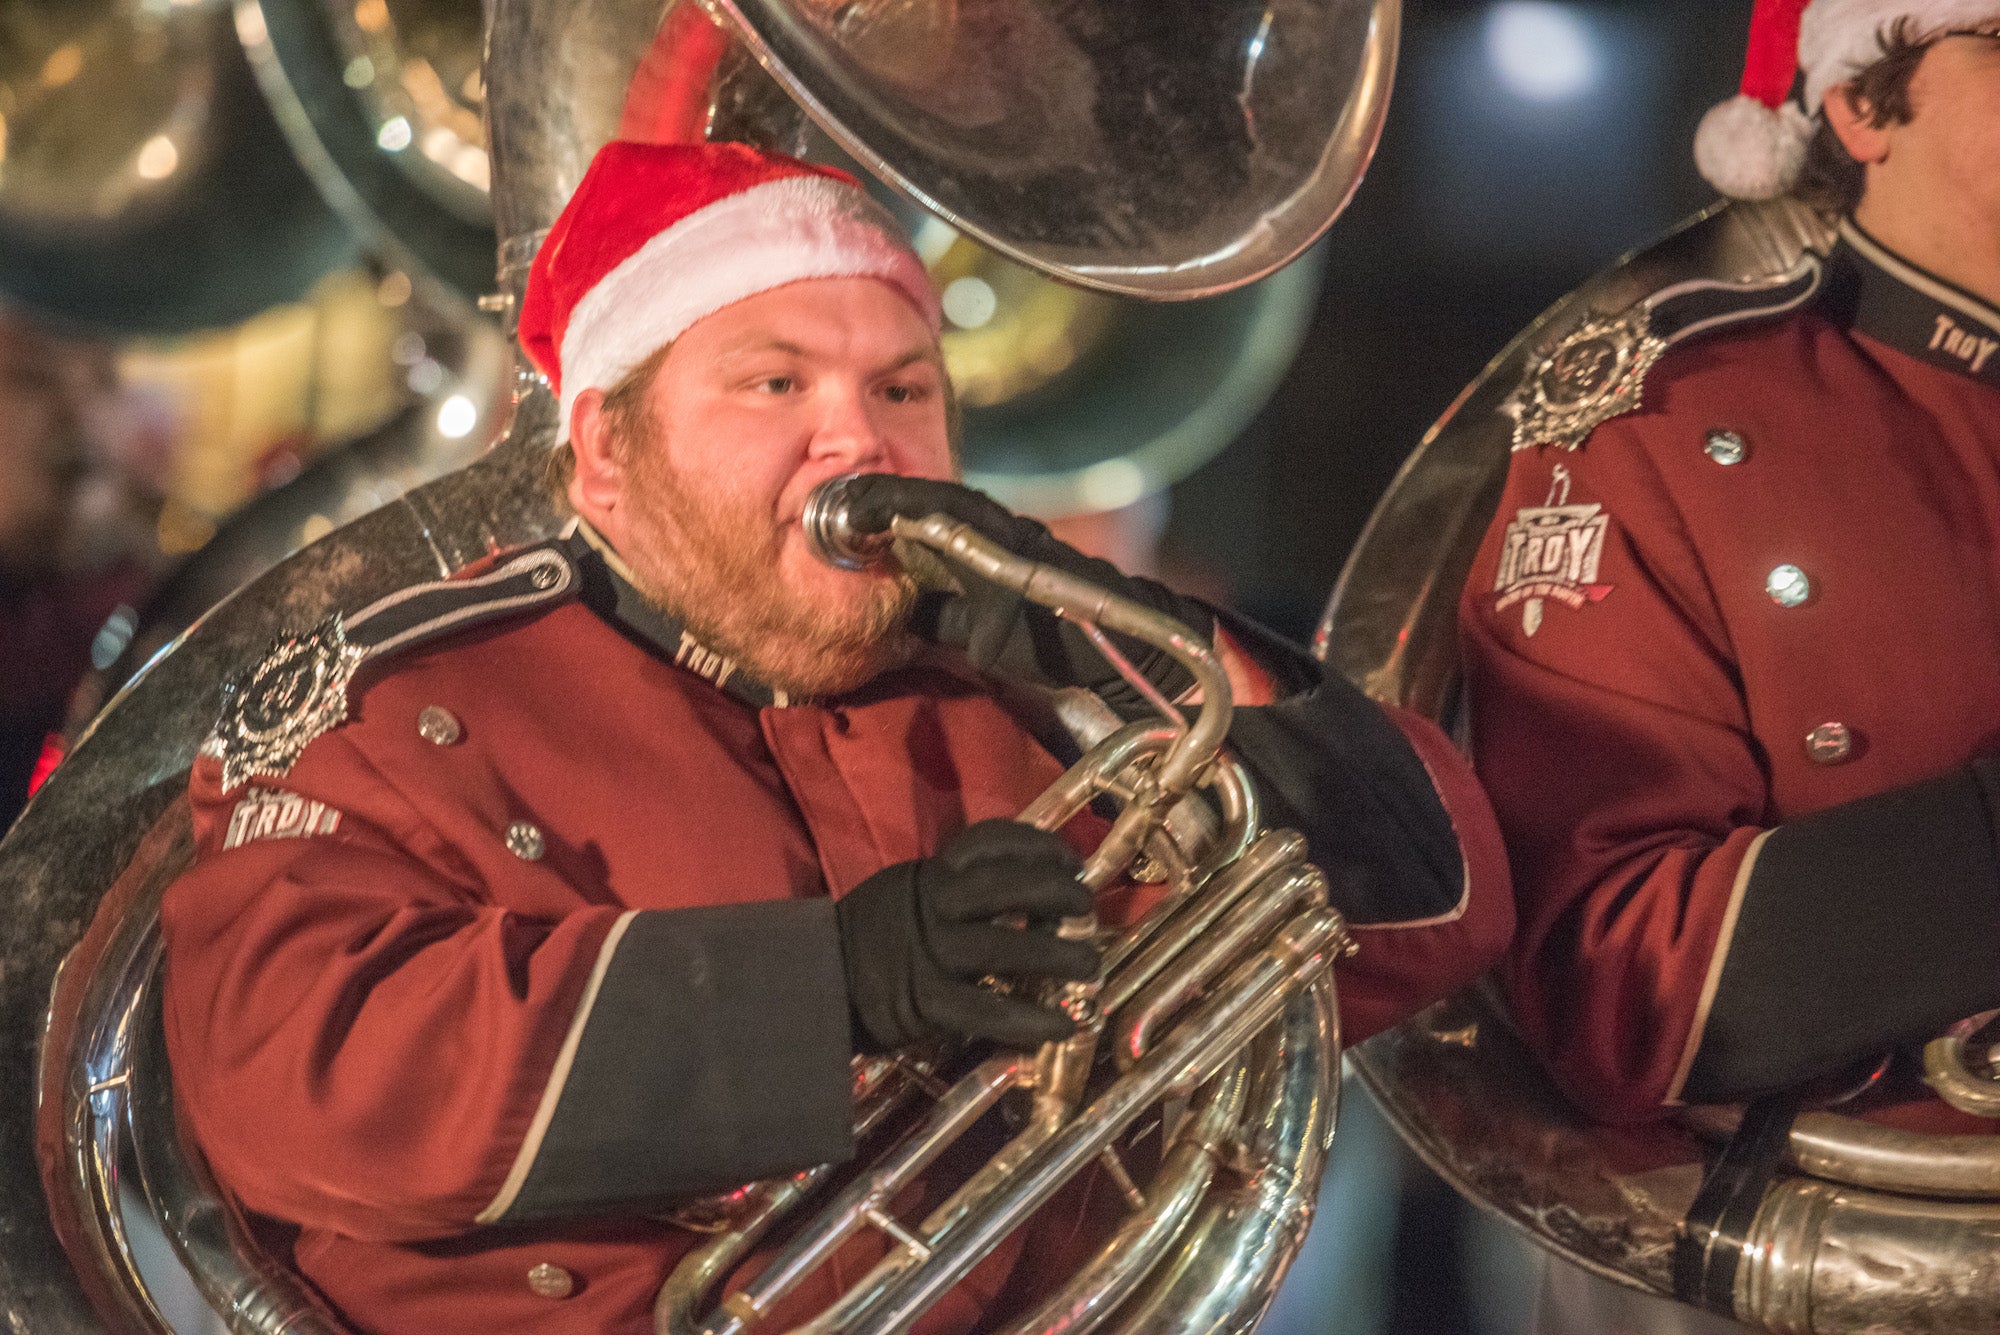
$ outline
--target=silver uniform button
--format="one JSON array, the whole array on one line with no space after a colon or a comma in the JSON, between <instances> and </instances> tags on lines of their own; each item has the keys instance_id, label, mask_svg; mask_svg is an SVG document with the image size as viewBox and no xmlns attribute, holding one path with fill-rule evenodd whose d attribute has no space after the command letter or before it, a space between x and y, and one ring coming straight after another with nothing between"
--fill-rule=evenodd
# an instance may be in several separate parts
<instances>
[{"instance_id":1,"label":"silver uniform button","mask_svg":"<svg viewBox=\"0 0 2000 1335\"><path fill-rule=\"evenodd\" d=\"M547 590L553 587L560 578L560 573L553 566L543 565L536 568L530 576L531 586L538 590Z\"/></svg>"},{"instance_id":2,"label":"silver uniform button","mask_svg":"<svg viewBox=\"0 0 2000 1335\"><path fill-rule=\"evenodd\" d=\"M1841 763L1850 757L1853 747L1852 733L1844 723L1828 722L1815 727L1806 734L1805 747L1809 759L1818 764L1830 765Z\"/></svg>"},{"instance_id":3,"label":"silver uniform button","mask_svg":"<svg viewBox=\"0 0 2000 1335\"><path fill-rule=\"evenodd\" d=\"M1811 583L1804 571L1797 566L1787 563L1775 567L1767 577L1765 588L1771 599L1781 607L1794 608L1806 602L1811 594Z\"/></svg>"},{"instance_id":4,"label":"silver uniform button","mask_svg":"<svg viewBox=\"0 0 2000 1335\"><path fill-rule=\"evenodd\" d=\"M1705 452L1715 463L1725 466L1735 465L1743 460L1747 452L1747 446L1742 436L1732 431L1724 430L1715 430L1708 433L1704 443Z\"/></svg>"},{"instance_id":5,"label":"silver uniform button","mask_svg":"<svg viewBox=\"0 0 2000 1335\"><path fill-rule=\"evenodd\" d=\"M532 1292L541 1297L553 1299L568 1298L575 1290L574 1276L565 1268L546 1262L535 1264L529 1270L527 1276L528 1285Z\"/></svg>"},{"instance_id":6,"label":"silver uniform button","mask_svg":"<svg viewBox=\"0 0 2000 1335\"><path fill-rule=\"evenodd\" d=\"M462 728L459 721L449 710L437 705L427 705L420 710L417 723L417 729L421 737L439 746L451 746L462 738Z\"/></svg>"},{"instance_id":7,"label":"silver uniform button","mask_svg":"<svg viewBox=\"0 0 2000 1335\"><path fill-rule=\"evenodd\" d=\"M536 861L542 857L545 845L542 832L533 824L523 821L510 823L505 834L505 843L510 852L525 861Z\"/></svg>"}]
</instances>

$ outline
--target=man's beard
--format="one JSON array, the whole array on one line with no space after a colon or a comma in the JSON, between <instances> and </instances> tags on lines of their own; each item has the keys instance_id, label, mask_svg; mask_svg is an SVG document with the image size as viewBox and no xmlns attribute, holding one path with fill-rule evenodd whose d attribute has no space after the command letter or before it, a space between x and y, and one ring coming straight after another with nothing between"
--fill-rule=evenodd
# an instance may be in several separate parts
<instances>
[{"instance_id":1,"label":"man's beard","mask_svg":"<svg viewBox=\"0 0 2000 1335\"><path fill-rule=\"evenodd\" d=\"M765 511L733 504L728 497L702 497L646 443L634 451L626 496L629 551L622 553L642 595L678 620L707 647L737 661L741 668L771 687L798 696L824 696L851 690L909 657L912 645L905 631L918 592L914 581L902 572L854 577L867 583L859 600L812 597L784 581L779 560L785 533Z\"/></svg>"}]
</instances>

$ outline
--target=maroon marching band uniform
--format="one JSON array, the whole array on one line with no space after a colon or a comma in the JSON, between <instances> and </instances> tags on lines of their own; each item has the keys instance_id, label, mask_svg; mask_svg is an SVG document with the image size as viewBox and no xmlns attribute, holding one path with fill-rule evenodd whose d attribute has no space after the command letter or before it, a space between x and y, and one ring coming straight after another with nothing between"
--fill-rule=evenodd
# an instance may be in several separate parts
<instances>
[{"instance_id":1,"label":"maroon marching band uniform","mask_svg":"<svg viewBox=\"0 0 2000 1335\"><path fill-rule=\"evenodd\" d=\"M849 1154L849 1021L830 901L887 864L926 854L971 821L1015 814L1061 767L985 686L933 666L902 669L832 702L784 702L676 632L578 540L503 556L465 577L388 599L349 627L386 659L354 678L348 719L307 743L287 770L224 786L222 760L204 754L192 778L196 862L166 897L167 1032L184 1119L230 1197L343 1317L363 1330L650 1331L656 1287L698 1236L664 1219L675 1199ZM1350 1038L1365 1036L1462 984L1496 958L1512 925L1504 861L1483 797L1444 737L1422 720L1386 717L1340 684L1303 695L1358 713L1334 747L1307 703L1239 711L1238 750L1255 772L1283 771L1270 799L1284 818L1287 788L1325 786L1334 820L1353 821L1331 766L1365 775L1354 787L1388 848L1423 844L1428 821L1449 849L1430 885L1399 888L1367 865L1329 867L1362 946L1338 971ZM966 1330L1006 1277L1019 1241L999 1250L932 1316L928 1330ZM850 1279L873 1253L859 1243L845 1255Z\"/></svg>"},{"instance_id":2,"label":"maroon marching band uniform","mask_svg":"<svg viewBox=\"0 0 2000 1335\"><path fill-rule=\"evenodd\" d=\"M1890 253L1849 222L1805 304L1733 323L1675 347L1648 377L1638 409L1604 422L1574 452L1545 445L1520 451L1462 597L1467 696L1476 765L1498 811L1516 875L1520 929L1505 969L1515 1015L1564 1088L1585 1110L1614 1121L1645 1118L1676 1102L1719 1101L1793 1085L2000 1002L2000 862L1994 847L1991 761L2000 746L2000 313Z\"/></svg>"}]
</instances>

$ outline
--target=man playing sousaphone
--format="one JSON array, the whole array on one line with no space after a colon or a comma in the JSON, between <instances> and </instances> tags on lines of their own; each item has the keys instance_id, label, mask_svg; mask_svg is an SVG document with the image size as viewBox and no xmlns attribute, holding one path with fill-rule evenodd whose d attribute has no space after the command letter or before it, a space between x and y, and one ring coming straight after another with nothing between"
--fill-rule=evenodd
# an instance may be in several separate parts
<instances>
[{"instance_id":1,"label":"man playing sousaphone","mask_svg":"<svg viewBox=\"0 0 2000 1335\"><path fill-rule=\"evenodd\" d=\"M1607 1120L1639 1121L1683 1103L1734 1102L1828 1077L1827 1093L1853 1088L1887 1053L2000 1003L2000 485L2000 4L1993 0L1759 0L1743 92L1704 121L1695 156L1710 181L1737 198L1770 198L1794 187L1840 219L1834 249L1779 284L1657 295L1650 328L1678 331L1637 390L1581 409L1567 433L1523 425L1504 497L1467 583L1462 608L1474 756L1503 823L1519 884L1522 928L1507 973L1521 1030L1577 1104ZM1951 1112L1933 1101L1920 1114L1936 1125ZM1804 110L1788 99L1802 73Z\"/></svg>"},{"instance_id":2,"label":"man playing sousaphone","mask_svg":"<svg viewBox=\"0 0 2000 1335\"><path fill-rule=\"evenodd\" d=\"M1361 946L1338 970L1350 1037L1380 1029L1476 975L1504 944L1512 916L1491 816L1445 739L1425 723L1380 709L1262 630L1087 558L954 481L954 413L928 277L894 224L845 176L739 146L613 145L601 151L538 255L522 307L521 341L560 393L569 535L412 589L278 647L236 690L192 778L196 861L165 898L166 1026L184 1120L229 1195L337 1313L360 1330L651 1330L655 1290L697 1235L672 1219L678 1201L851 1154L850 1057L940 1038L1030 1046L1071 1032L1069 1016L975 982L1093 978L1098 955L1054 926L1092 905L1076 878L1079 848L1104 829L1086 817L1056 837L1010 821L1062 768L1011 698L1025 688L1089 687L1129 719L1188 689L1186 669L1144 644L1122 645L1144 687L1124 679L1073 625L969 576L963 593L923 593L898 569L836 570L811 555L799 521L815 486L851 472L857 519L944 512L1024 554L1212 632L1240 701L1230 743L1259 782L1269 821L1302 830ZM926 1329L965 1329L1005 1296L1017 1241L1001 1246L931 1317ZM862 1238L838 1267L852 1278L880 1245Z\"/></svg>"}]
</instances>

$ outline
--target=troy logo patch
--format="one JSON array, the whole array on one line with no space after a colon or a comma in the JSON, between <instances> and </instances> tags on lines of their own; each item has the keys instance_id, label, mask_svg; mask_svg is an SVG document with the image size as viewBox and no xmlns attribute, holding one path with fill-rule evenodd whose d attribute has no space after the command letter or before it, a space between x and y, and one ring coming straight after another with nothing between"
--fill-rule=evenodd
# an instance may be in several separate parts
<instances>
[{"instance_id":1,"label":"troy logo patch","mask_svg":"<svg viewBox=\"0 0 2000 1335\"><path fill-rule=\"evenodd\" d=\"M283 791L252 788L238 803L232 812L223 845L224 850L233 849L254 840L270 838L294 838L331 834L338 828L342 813L326 804Z\"/></svg>"},{"instance_id":2,"label":"troy logo patch","mask_svg":"<svg viewBox=\"0 0 2000 1335\"><path fill-rule=\"evenodd\" d=\"M1557 464L1547 504L1521 508L1505 532L1494 586L1496 614L1522 604L1524 633L1533 636L1541 624L1546 600L1552 599L1573 610L1604 598L1613 586L1596 582L1609 520L1598 503L1567 505L1570 482L1569 470Z\"/></svg>"}]
</instances>

